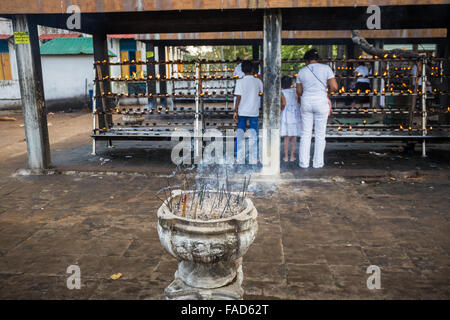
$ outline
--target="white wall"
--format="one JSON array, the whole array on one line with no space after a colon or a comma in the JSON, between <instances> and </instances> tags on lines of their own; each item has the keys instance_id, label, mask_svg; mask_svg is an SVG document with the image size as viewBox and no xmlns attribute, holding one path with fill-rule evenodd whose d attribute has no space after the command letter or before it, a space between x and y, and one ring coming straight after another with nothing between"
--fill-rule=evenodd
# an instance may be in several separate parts
<instances>
[{"instance_id":1,"label":"white wall","mask_svg":"<svg viewBox=\"0 0 450 320\"><path fill-rule=\"evenodd\" d=\"M93 88L94 73L93 66L94 60L92 55L43 55L41 57L44 87L44 92L46 101L66 99L73 99L75 98L85 100L86 91L85 86L87 78L88 90ZM13 80L9 81L0 81L0 107L21 106L21 98L19 85L15 51L13 42L11 37L9 48ZM116 62L120 57L119 39L108 39L108 49L117 56L111 59ZM113 92L128 92L127 87L125 82L113 82ZM10 21L0 21L0 33L10 31ZM137 41L137 49L141 51L142 58L145 59L146 55L145 50L145 42ZM113 66L111 69L111 75L117 77L121 75L121 70L120 66Z\"/></svg>"},{"instance_id":2,"label":"white wall","mask_svg":"<svg viewBox=\"0 0 450 320\"><path fill-rule=\"evenodd\" d=\"M88 90L93 88L93 55L88 55L58 56L41 56L44 82L45 100L63 99L80 98L85 99L85 79L88 79ZM0 80L0 108L13 107L21 107L21 97L18 76L16 57L13 38L9 38L9 48L12 76L13 80ZM13 33L11 20L0 18L0 34L12 34ZM47 27L39 26L39 34L50 34L73 33L69 31Z\"/></svg>"},{"instance_id":3,"label":"white wall","mask_svg":"<svg viewBox=\"0 0 450 320\"><path fill-rule=\"evenodd\" d=\"M121 61L120 60L120 39L116 38L109 38L108 41L108 50L115 54L117 56L115 57L110 57L110 61L115 62ZM125 82L116 81L112 81L111 84L111 89L116 93L124 92L128 92L127 86ZM117 78L121 76L121 66L119 65L114 65L110 67L110 73L111 77L115 77Z\"/></svg>"},{"instance_id":4,"label":"white wall","mask_svg":"<svg viewBox=\"0 0 450 320\"><path fill-rule=\"evenodd\" d=\"M13 33L11 20L4 18L0 18L0 34L8 34L8 35Z\"/></svg>"},{"instance_id":5,"label":"white wall","mask_svg":"<svg viewBox=\"0 0 450 320\"><path fill-rule=\"evenodd\" d=\"M93 87L94 74L93 65L93 55L43 55L41 58L45 99L46 101L67 99L76 99L75 103L80 101L84 103L89 96L89 92ZM0 81L0 107L16 107L21 105L21 97L16 63L12 63L12 68L13 80L9 81ZM15 51L10 49L11 61L16 62ZM86 90L86 79L87 81L87 93Z\"/></svg>"},{"instance_id":6,"label":"white wall","mask_svg":"<svg viewBox=\"0 0 450 320\"><path fill-rule=\"evenodd\" d=\"M117 56L110 58L110 61L115 62L120 62L120 39L116 38L108 38L108 49ZM119 102L121 106L122 105L140 105L147 104L147 98L121 98ZM116 93L128 93L128 86L126 82L122 81L112 81L111 84L112 91ZM110 75L117 78L121 76L122 70L120 65L114 65L110 67ZM146 58L145 43L140 41L136 41L136 49L141 51L141 59L145 60ZM146 74L146 68L147 67L143 66L144 73Z\"/></svg>"},{"instance_id":7,"label":"white wall","mask_svg":"<svg viewBox=\"0 0 450 320\"><path fill-rule=\"evenodd\" d=\"M21 107L21 99L20 88L18 78L18 73L16 59L16 55L14 45L12 38L11 37L8 41L9 52L10 56L11 66L12 80L0 80L0 108L5 107ZM0 21L0 26L6 27L10 25Z\"/></svg>"},{"instance_id":8,"label":"white wall","mask_svg":"<svg viewBox=\"0 0 450 320\"><path fill-rule=\"evenodd\" d=\"M45 100L80 98L84 98L86 94L86 79L87 81L87 91L93 88L94 73L93 64L94 62L93 55L41 55L43 77Z\"/></svg>"},{"instance_id":9,"label":"white wall","mask_svg":"<svg viewBox=\"0 0 450 320\"><path fill-rule=\"evenodd\" d=\"M21 100L19 82L16 80L0 80L0 109L5 108L5 109L10 108L15 108L21 106Z\"/></svg>"}]
</instances>

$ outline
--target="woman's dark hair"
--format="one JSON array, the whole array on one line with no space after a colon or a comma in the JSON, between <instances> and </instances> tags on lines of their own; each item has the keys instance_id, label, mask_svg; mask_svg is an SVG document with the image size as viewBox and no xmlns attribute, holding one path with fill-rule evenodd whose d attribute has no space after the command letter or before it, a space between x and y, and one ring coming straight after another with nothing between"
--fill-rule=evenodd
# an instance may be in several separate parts
<instances>
[{"instance_id":1,"label":"woman's dark hair","mask_svg":"<svg viewBox=\"0 0 450 320\"><path fill-rule=\"evenodd\" d=\"M304 56L304 59L308 61L314 60L318 60L320 59L319 56L317 49L312 49L308 51L307 51Z\"/></svg>"},{"instance_id":2,"label":"woman's dark hair","mask_svg":"<svg viewBox=\"0 0 450 320\"><path fill-rule=\"evenodd\" d=\"M252 73L252 70L253 66L251 62L247 60L245 60L244 62L243 60L241 67L242 67L242 71L247 74Z\"/></svg>"},{"instance_id":3,"label":"woman's dark hair","mask_svg":"<svg viewBox=\"0 0 450 320\"><path fill-rule=\"evenodd\" d=\"M282 89L286 89L290 88L292 84L292 79L293 81L292 77L288 76L283 76L281 80L281 85Z\"/></svg>"}]
</instances>

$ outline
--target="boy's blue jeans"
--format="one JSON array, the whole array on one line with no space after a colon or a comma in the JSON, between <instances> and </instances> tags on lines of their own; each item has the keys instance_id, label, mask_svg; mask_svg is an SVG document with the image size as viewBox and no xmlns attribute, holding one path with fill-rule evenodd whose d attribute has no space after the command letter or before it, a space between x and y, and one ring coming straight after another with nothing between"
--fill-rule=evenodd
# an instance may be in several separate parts
<instances>
[{"instance_id":1,"label":"boy's blue jeans","mask_svg":"<svg viewBox=\"0 0 450 320\"><path fill-rule=\"evenodd\" d=\"M237 130L236 141L236 151L235 156L240 163L245 163L246 154L245 149L245 138L248 137L249 139L249 163L256 163L258 156L258 117L238 116ZM248 119L250 127L247 131L246 129L246 125ZM245 131L245 136L243 135Z\"/></svg>"}]
</instances>

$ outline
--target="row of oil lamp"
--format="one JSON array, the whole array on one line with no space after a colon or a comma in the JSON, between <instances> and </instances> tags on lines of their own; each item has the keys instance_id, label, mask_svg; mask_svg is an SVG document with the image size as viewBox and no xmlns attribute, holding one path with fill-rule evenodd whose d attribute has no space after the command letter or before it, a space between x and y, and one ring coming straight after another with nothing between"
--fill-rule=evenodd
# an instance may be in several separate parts
<instances>
[{"instance_id":1,"label":"row of oil lamp","mask_svg":"<svg viewBox=\"0 0 450 320\"><path fill-rule=\"evenodd\" d=\"M122 108L122 110L118 107L109 110L108 114L129 114L133 115L152 114L168 114L172 113L174 115L178 113L183 114L191 114L196 111L192 109L186 109L186 110L182 107L178 110L176 107L171 110L168 108L160 105L155 108L142 108L128 109ZM383 114L390 113L409 113L409 110L401 110L386 108L372 108L370 109L363 109L345 110L333 109L333 113L338 114L347 114L351 113L366 114L375 114L379 113ZM225 113L234 111L232 108L221 109L217 110L216 108L211 109L207 108L203 110L204 113L221 112ZM440 110L436 111L435 108L431 108L428 112L431 114L440 113L450 113L450 106L445 110ZM416 115L424 113L420 110L415 110ZM94 113L103 114L103 111L94 110Z\"/></svg>"},{"instance_id":2,"label":"row of oil lamp","mask_svg":"<svg viewBox=\"0 0 450 320\"><path fill-rule=\"evenodd\" d=\"M411 126L406 126L400 125L400 126L392 128L370 128L371 130L378 131L376 130L389 131L393 131L391 130L398 131L410 131L408 132L417 131L423 131L423 128L419 127L418 128L414 128ZM347 127L339 126L335 129L338 131L343 131L341 130L345 129L348 131L353 131L351 130L359 131L366 131L370 129L365 128L362 130L359 128L353 128L353 125L348 125ZM433 131L433 126L428 126L427 130ZM444 131L449 131L450 129L445 130L445 129L442 128L439 130ZM364 126L366 125L365 121L367 120L364 120Z\"/></svg>"},{"instance_id":3,"label":"row of oil lamp","mask_svg":"<svg viewBox=\"0 0 450 320\"><path fill-rule=\"evenodd\" d=\"M331 62L344 62L342 63L349 62L371 62L383 60L384 61L417 61L422 59L421 57L415 58L410 58L400 57L395 54L386 53L381 57L377 56L373 56L373 58L366 58L361 55L356 59L331 58L322 58L317 61L322 63ZM283 59L281 63L303 63L307 61L303 59ZM444 58L437 58L433 57L426 60L431 61L443 61L450 60L450 57ZM259 60L254 62L260 62Z\"/></svg>"},{"instance_id":4,"label":"row of oil lamp","mask_svg":"<svg viewBox=\"0 0 450 320\"><path fill-rule=\"evenodd\" d=\"M153 98L182 97L192 98L196 95L189 93L184 93L182 92L170 94L166 93L164 94L158 93L152 94L154 93L145 94L147 93L139 93L131 94L123 92L122 93L102 92L101 95L96 95L96 98L107 97L107 98L120 97L132 97ZM209 97L213 96L222 97L233 97L233 95L230 91L226 92L222 89L219 93L214 89L211 93L207 90L199 94L200 97ZM260 91L259 95L261 96L264 94Z\"/></svg>"},{"instance_id":5,"label":"row of oil lamp","mask_svg":"<svg viewBox=\"0 0 450 320\"><path fill-rule=\"evenodd\" d=\"M220 68L204 69L200 70L201 73L227 73L234 72L234 68L226 67L222 68ZM336 69L338 71L349 71L354 70L357 68L353 66L337 66ZM411 71L413 67L409 66L407 67L395 67L391 69L391 72L396 71ZM185 74L192 74L197 72L196 70L188 69L180 71L176 72L178 73ZM290 67L292 68L286 69L282 69L282 71L295 71L299 68ZM436 72L438 72L439 71L439 67L432 66L431 69ZM443 75L442 72L441 75Z\"/></svg>"},{"instance_id":6,"label":"row of oil lamp","mask_svg":"<svg viewBox=\"0 0 450 320\"><path fill-rule=\"evenodd\" d=\"M156 76L150 75L146 77L142 74L138 76L134 71L131 77L127 75L117 77L105 75L101 80L104 81L110 80L111 81L144 81L148 80L161 81L175 81L180 80L184 81L207 80L234 80L239 79L237 75L230 77L225 77L221 75L203 75L198 78L194 76L188 76L190 75L184 76L181 75L177 76L170 76L157 74ZM100 79L96 78L95 81L100 81ZM256 77L259 75L253 75Z\"/></svg>"},{"instance_id":7,"label":"row of oil lamp","mask_svg":"<svg viewBox=\"0 0 450 320\"><path fill-rule=\"evenodd\" d=\"M367 89L363 91L360 89L347 89L343 86L337 90L339 92L331 91L331 95L375 95L373 96L382 95L388 95L386 96L395 95L422 95L422 91L420 89L414 90L410 89L406 83L399 85L402 88L398 89L394 89L394 83L388 83L382 90L372 89ZM449 92L438 91L435 87L430 94L449 95ZM329 91L327 87L327 92Z\"/></svg>"},{"instance_id":8,"label":"row of oil lamp","mask_svg":"<svg viewBox=\"0 0 450 320\"><path fill-rule=\"evenodd\" d=\"M235 75L230 77L226 77L221 75L216 74L212 75L202 75L198 78L194 76L186 75L174 75L170 76L157 74L156 76L150 75L146 77L142 74L138 76L135 72L130 76L120 76L116 77L112 76L104 76L101 81L146 81L150 80L157 81L184 81L207 80L237 80L239 76ZM403 78L415 78L418 76L410 75L390 74L389 76L387 70L381 74L377 72L373 75L364 76L360 74L356 75L352 75L346 76L338 74L337 73L336 78L341 79L353 79L362 78L373 79L396 78L398 79ZM438 74L431 71L429 77L444 78L450 77L450 75L445 75L442 73ZM297 77L298 73L294 73L293 76ZM100 79L96 78L95 81L100 81ZM257 77L256 73L254 76Z\"/></svg>"},{"instance_id":9,"label":"row of oil lamp","mask_svg":"<svg viewBox=\"0 0 450 320\"><path fill-rule=\"evenodd\" d=\"M418 129L411 126L395 125L380 127L375 125L375 126L370 125L366 126L368 120L363 120L362 126L360 125L355 125L356 128L361 128L373 130L384 129L388 128L391 129L396 129L402 131L408 130L409 131L416 130ZM139 126L152 127L150 126L157 127L164 127L176 125L188 126L194 124L191 122L182 122L184 123L175 122L173 123L169 121L167 123L163 122L153 123L148 123L142 124ZM230 125L235 125L231 122L220 122L222 123L214 122L206 122L206 126L212 126L223 125L221 126ZM117 130L121 130L120 126L123 124L118 122L114 125L117 126ZM342 129L342 125L338 125L336 130L340 131ZM352 130L354 125L348 124L348 129ZM332 128L336 128L336 125L328 125L328 129ZM433 130L433 126L428 126L428 130ZM126 121L124 124L125 125L129 124ZM444 129L441 128L438 125L438 129ZM444 128L446 129L450 129L450 128Z\"/></svg>"},{"instance_id":10,"label":"row of oil lamp","mask_svg":"<svg viewBox=\"0 0 450 320\"><path fill-rule=\"evenodd\" d=\"M363 131L367 132L372 131L383 131L390 132L395 131L402 132L406 131L407 132L423 132L424 129L420 127L414 128L410 126L405 126L401 125L397 127L393 128L394 127L386 128L378 128L356 127L352 125L344 126L339 126L336 128L332 128L328 127L327 131L331 132L336 131L340 132L343 131L357 131L355 132ZM177 131L179 127L172 127L170 128L115 128L111 131L125 131L123 132L132 131L136 132L143 131L166 131L168 132L173 131ZM105 127L101 128L103 129L98 129L100 133L105 132L112 132ZM450 131L450 128L438 128L437 131ZM434 131L433 126L428 126L425 130L430 131Z\"/></svg>"},{"instance_id":11,"label":"row of oil lamp","mask_svg":"<svg viewBox=\"0 0 450 320\"><path fill-rule=\"evenodd\" d=\"M419 90L415 93L410 89L395 91L391 86L390 90L382 89L384 90L379 91L375 89L362 91L359 88L355 91L349 90L348 92L341 89L337 92L331 92L331 97L345 96L347 97L364 96L368 97L373 96L421 96L423 92ZM101 95L96 95L95 98L118 98L122 97L143 98L189 98L193 99L196 95L190 93L186 94L182 92L171 94L154 94L152 93L148 94L144 93L138 94L120 93L102 92ZM235 96L231 94L221 94L214 91L212 92L204 91L199 96L203 98L210 97L224 98L231 99ZM426 94L430 96L433 95L450 95L450 92L441 92L434 89L431 93ZM263 96L262 92L259 96Z\"/></svg>"},{"instance_id":12,"label":"row of oil lamp","mask_svg":"<svg viewBox=\"0 0 450 320\"><path fill-rule=\"evenodd\" d=\"M131 59L133 60L125 59L116 59L108 64L153 64L157 65L160 64L186 64L186 65L199 63L200 64L238 64L242 62L237 60L211 60L203 59L195 61L187 61L179 59L175 60L159 61L151 61L148 59L144 60L140 59ZM384 60L395 60L412 61L416 61L421 59L421 57L417 58L406 58L400 57L394 53L386 53L381 57L375 55L371 58L366 58L361 55L356 59L339 59L327 58L319 59L320 62L339 62L366 61L371 62L371 61L383 59ZM288 63L303 63L307 61L303 59L286 59L281 62ZM104 60L100 61L100 60L95 61L95 64L107 64L109 60ZM429 60L441 61L445 60L450 59L450 57L446 58L433 58ZM253 62L261 62L261 60L253 60Z\"/></svg>"},{"instance_id":13,"label":"row of oil lamp","mask_svg":"<svg viewBox=\"0 0 450 320\"><path fill-rule=\"evenodd\" d=\"M350 125L352 124L333 126L328 126L328 130L337 129L335 130L340 131L344 128L350 130L357 130L361 129L374 131L379 130L392 130L405 131L424 130L420 127L414 128L411 126L406 126L401 125L380 127L374 126L366 126L366 121L365 119L362 125ZM179 127L170 127L174 125L185 127L193 125L193 123L174 123L168 122L164 123L141 124L139 130L148 130L157 129L161 127L165 130L170 129L175 129ZM122 127L122 123L114 123L114 129L119 131L126 130L136 130L135 127L126 128ZM209 123L205 123L207 127L211 127L220 125L223 126L234 125L234 123ZM450 128L442 128L438 126L437 130L448 131ZM434 127L430 125L427 128L427 130L433 131ZM123 125L128 125L129 123L125 122ZM140 128L143 126L149 128Z\"/></svg>"}]
</instances>

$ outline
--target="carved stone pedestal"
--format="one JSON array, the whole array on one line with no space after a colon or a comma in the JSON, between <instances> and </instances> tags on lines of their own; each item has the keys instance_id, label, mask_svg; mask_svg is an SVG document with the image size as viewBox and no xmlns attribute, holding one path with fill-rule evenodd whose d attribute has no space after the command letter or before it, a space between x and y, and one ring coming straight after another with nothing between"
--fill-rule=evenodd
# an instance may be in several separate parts
<instances>
[{"instance_id":1,"label":"carved stone pedestal","mask_svg":"<svg viewBox=\"0 0 450 320\"><path fill-rule=\"evenodd\" d=\"M242 265L240 265L237 270L236 278L229 284L218 288L198 288L190 286L184 283L178 275L178 271L175 272L175 280L165 289L166 299L169 300L242 300L244 292L241 285L242 285L243 278Z\"/></svg>"},{"instance_id":2,"label":"carved stone pedestal","mask_svg":"<svg viewBox=\"0 0 450 320\"><path fill-rule=\"evenodd\" d=\"M157 228L160 241L165 250L179 261L175 279L165 290L167 299L242 299L243 291L241 284L243 279L242 268L242 258L245 254L254 240L258 229L257 218L257 211L250 199L246 198L244 209L240 212L233 216L205 221L186 218L173 214L165 204L158 209L158 223ZM181 195L181 191L175 190L168 202L176 203Z\"/></svg>"}]
</instances>

